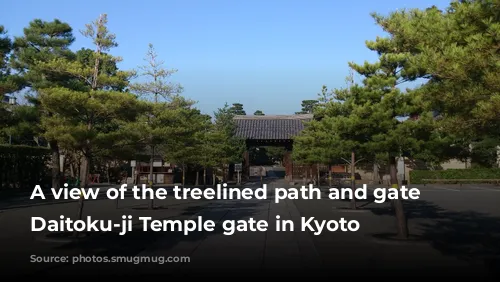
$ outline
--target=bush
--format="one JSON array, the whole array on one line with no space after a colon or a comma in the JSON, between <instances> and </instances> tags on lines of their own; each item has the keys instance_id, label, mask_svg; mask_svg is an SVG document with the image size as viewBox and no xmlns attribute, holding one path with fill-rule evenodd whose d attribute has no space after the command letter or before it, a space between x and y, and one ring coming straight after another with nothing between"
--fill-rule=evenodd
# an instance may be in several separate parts
<instances>
[{"instance_id":1,"label":"bush","mask_svg":"<svg viewBox=\"0 0 500 282\"><path fill-rule=\"evenodd\" d=\"M414 170L410 171L410 180L411 184L423 184L422 179L500 179L500 168L478 168L476 169L458 169L436 170Z\"/></svg>"},{"instance_id":2,"label":"bush","mask_svg":"<svg viewBox=\"0 0 500 282\"><path fill-rule=\"evenodd\" d=\"M50 149L43 147L35 147L20 145L0 145L0 189L18 188L25 189L33 189L36 184L43 186L50 185L50 164L51 154Z\"/></svg>"}]
</instances>

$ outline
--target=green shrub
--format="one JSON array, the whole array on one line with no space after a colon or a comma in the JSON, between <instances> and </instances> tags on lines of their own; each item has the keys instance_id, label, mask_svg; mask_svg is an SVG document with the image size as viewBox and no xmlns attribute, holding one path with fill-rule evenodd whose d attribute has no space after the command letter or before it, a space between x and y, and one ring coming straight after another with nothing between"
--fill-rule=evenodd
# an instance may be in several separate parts
<instances>
[{"instance_id":1,"label":"green shrub","mask_svg":"<svg viewBox=\"0 0 500 282\"><path fill-rule=\"evenodd\" d=\"M50 166L51 153L49 149L44 147L35 147L20 145L0 145L0 189L18 188L23 189L33 189L36 184L43 186L50 185Z\"/></svg>"},{"instance_id":2,"label":"green shrub","mask_svg":"<svg viewBox=\"0 0 500 282\"><path fill-rule=\"evenodd\" d=\"M500 168L477 168L475 169L458 169L436 170L414 170L410 171L410 180L411 184L423 184L422 179L500 179Z\"/></svg>"}]
</instances>

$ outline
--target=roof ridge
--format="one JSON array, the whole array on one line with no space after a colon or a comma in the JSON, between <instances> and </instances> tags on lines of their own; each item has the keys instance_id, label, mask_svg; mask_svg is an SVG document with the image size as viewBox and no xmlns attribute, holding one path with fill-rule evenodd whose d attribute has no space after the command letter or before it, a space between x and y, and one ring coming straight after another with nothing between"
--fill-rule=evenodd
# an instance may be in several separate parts
<instances>
[{"instance_id":1,"label":"roof ridge","mask_svg":"<svg viewBox=\"0 0 500 282\"><path fill-rule=\"evenodd\" d=\"M314 117L313 114L296 114L294 115L236 115L235 114L234 119L244 119L265 120L286 120L293 119L291 120L306 119L311 119Z\"/></svg>"},{"instance_id":2,"label":"roof ridge","mask_svg":"<svg viewBox=\"0 0 500 282\"><path fill-rule=\"evenodd\" d=\"M252 140L288 139L289 140L300 133L304 128L304 122L308 120L312 119L312 115L282 115L278 116L235 116L235 122L237 126L236 131L237 136Z\"/></svg>"}]
</instances>

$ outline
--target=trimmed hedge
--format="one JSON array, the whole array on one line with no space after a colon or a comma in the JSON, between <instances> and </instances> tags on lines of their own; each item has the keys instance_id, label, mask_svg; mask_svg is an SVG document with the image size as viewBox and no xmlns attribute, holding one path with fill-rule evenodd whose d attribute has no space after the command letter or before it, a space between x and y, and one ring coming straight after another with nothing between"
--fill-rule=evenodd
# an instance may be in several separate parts
<instances>
[{"instance_id":1,"label":"trimmed hedge","mask_svg":"<svg viewBox=\"0 0 500 282\"><path fill-rule=\"evenodd\" d=\"M20 145L0 145L0 189L2 190L14 188L23 189L33 189L34 186L38 184L43 187L51 184L50 164L51 156L50 149L43 147L35 147Z\"/></svg>"},{"instance_id":2,"label":"trimmed hedge","mask_svg":"<svg viewBox=\"0 0 500 282\"><path fill-rule=\"evenodd\" d=\"M410 180L411 184L423 184L422 179L500 179L500 168L478 168L476 169L458 169L436 170L414 170L410 171Z\"/></svg>"}]
</instances>

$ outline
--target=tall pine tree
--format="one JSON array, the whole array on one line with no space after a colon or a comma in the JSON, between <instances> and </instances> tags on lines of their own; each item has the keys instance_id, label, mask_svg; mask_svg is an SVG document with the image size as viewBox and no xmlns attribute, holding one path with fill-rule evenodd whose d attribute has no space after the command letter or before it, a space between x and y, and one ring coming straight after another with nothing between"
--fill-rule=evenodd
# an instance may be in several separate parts
<instances>
[{"instance_id":1,"label":"tall pine tree","mask_svg":"<svg viewBox=\"0 0 500 282\"><path fill-rule=\"evenodd\" d=\"M425 103L412 91L402 91L398 86L408 80L404 67L406 62L406 55L396 52L392 54L392 50L398 50L399 46L389 39L378 38L377 40L368 42L367 47L379 54L379 60L374 63L355 64L351 62L350 67L364 78L362 83L354 83L348 88L335 90L333 98L322 107L321 111L323 128L328 130L331 136L330 145L336 148L338 157L343 157L354 151L357 157L380 163L387 163L389 167L390 183L392 188L398 188L397 159L402 156L413 158L424 158L438 144L446 144L447 139L440 135L432 112L425 112ZM392 201L396 214L398 230L398 236L405 239L410 238L402 201L400 197ZM408 118L416 111L421 115L418 120Z\"/></svg>"},{"instance_id":2,"label":"tall pine tree","mask_svg":"<svg viewBox=\"0 0 500 282\"><path fill-rule=\"evenodd\" d=\"M23 36L15 37L14 42L14 51L11 59L12 67L22 75L27 87L28 87L36 94L33 96L29 96L28 100L32 102L35 107L31 109L41 116L51 116L54 114L51 110L40 105L39 96L40 91L45 88L58 86L72 88L74 84L72 77L65 74L54 72L49 69L44 68L43 64L59 58L70 60L75 58L74 53L68 48L75 41L70 25L57 19L49 22L37 19L29 23L29 26L24 29ZM40 127L40 123L38 121L31 124L31 130L42 135L48 140L52 153L52 186L57 189L60 184L60 147L57 139L45 134L44 129Z\"/></svg>"},{"instance_id":3,"label":"tall pine tree","mask_svg":"<svg viewBox=\"0 0 500 282\"><path fill-rule=\"evenodd\" d=\"M433 7L423 10L416 9L393 12L387 16L374 15L377 22L390 36L392 42L401 46L397 51L407 56L404 75L409 78L416 77L426 78L427 82L418 90L422 100L428 101L430 109L437 111L441 118L442 127L450 135L454 135L456 139L455 145L463 144L462 152L469 150L469 145L474 143L489 142L493 139L500 141L500 81L499 77L500 69L499 37L500 29L500 3L495 0L469 0L465 1L453 1L444 11Z\"/></svg>"},{"instance_id":4,"label":"tall pine tree","mask_svg":"<svg viewBox=\"0 0 500 282\"><path fill-rule=\"evenodd\" d=\"M80 172L81 187L88 187L89 162L96 153L126 139L128 135L123 129L125 124L135 120L137 115L144 110L134 94L113 90L125 83L132 72L118 71L111 74L104 71L107 61L116 62L121 60L106 53L113 47L117 46L114 35L107 30L107 16L103 14L83 31L83 34L93 40L95 49L91 57L90 64L76 60L72 60L62 57L55 58L47 62L40 62L39 65L43 68L62 75L67 75L85 86L76 90L69 87L60 86L41 89L41 103L43 108L50 110L55 115L45 116L42 120L42 125L46 131L46 135L70 148L81 151L82 156Z\"/></svg>"}]
</instances>

